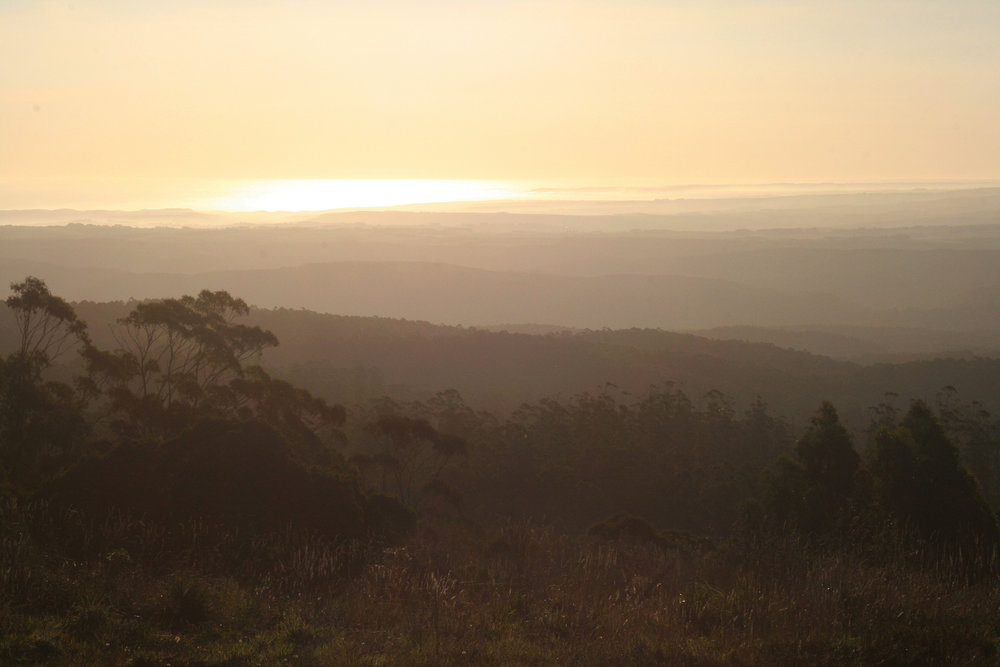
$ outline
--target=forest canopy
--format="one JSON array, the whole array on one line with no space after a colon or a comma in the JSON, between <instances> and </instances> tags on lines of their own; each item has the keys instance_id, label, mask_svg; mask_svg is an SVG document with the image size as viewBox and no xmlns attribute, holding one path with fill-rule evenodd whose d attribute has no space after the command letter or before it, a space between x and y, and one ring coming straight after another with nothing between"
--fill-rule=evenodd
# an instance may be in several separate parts
<instances>
[{"instance_id":1,"label":"forest canopy","mask_svg":"<svg viewBox=\"0 0 1000 667\"><path fill-rule=\"evenodd\" d=\"M253 310L224 290L115 306L120 313L99 336L39 278L14 283L5 304L15 323L16 343L0 361L0 460L6 506L0 517L40 553L104 568L121 561L145 578L163 566L193 568L206 576L220 567L247 582L269 572L273 595L303 594L306 584L288 582L289 559L322 553L325 564L296 574L310 586L343 587L359 572L378 572L419 546L426 567L440 568L441 549L476 544L482 534L495 534L472 558L524 569L533 557L526 535L508 527L535 524L590 540L592 547L709 563L716 551L748 568L777 543L811 558L847 558L858 567L906 566L924 574L949 564L956 581L975 582L997 569L1000 427L982 403L964 401L948 386L931 402L919 399L899 410L891 393L871 409L867 429L849 429L833 401L821 401L805 428L796 427L759 396L741 406L721 390L694 397L669 381L635 393L608 383L592 391L528 400L505 415L469 404L457 389L444 389L424 398L382 395L345 406L285 379L286 366L263 364L266 352L279 349L278 335L249 319ZM567 355L594 349L595 338L635 347L604 348L624 357L662 344L658 331L632 331L543 336L545 349ZM451 344L530 343L530 336L436 329L420 323L372 322L372 333L418 331ZM194 628L211 616L203 599L192 612L181 590L168 622ZM29 590L10 578L5 589L22 611L31 607ZM432 569L427 590L440 592L447 570ZM685 349L712 349L712 343L681 336ZM269 321L302 318L303 313L275 311ZM398 332L378 343L391 351ZM780 350L755 348L780 360Z\"/></svg>"}]
</instances>

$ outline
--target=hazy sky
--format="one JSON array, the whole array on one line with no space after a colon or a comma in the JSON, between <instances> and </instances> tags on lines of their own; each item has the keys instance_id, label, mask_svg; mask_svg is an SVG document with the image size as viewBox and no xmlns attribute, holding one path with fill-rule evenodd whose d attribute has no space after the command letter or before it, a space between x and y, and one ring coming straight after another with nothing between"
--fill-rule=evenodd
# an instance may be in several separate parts
<instances>
[{"instance_id":1,"label":"hazy sky","mask_svg":"<svg viewBox=\"0 0 1000 667\"><path fill-rule=\"evenodd\" d=\"M182 181L192 190L215 179L481 179L549 184L655 184L794 181L798 182L1000 178L1000 0L854 0L822 1L687 0L491 1L480 0L180 1L109 0L65 2L1 0L0 10L0 208L36 200L47 192L116 191L123 199Z\"/></svg>"}]
</instances>

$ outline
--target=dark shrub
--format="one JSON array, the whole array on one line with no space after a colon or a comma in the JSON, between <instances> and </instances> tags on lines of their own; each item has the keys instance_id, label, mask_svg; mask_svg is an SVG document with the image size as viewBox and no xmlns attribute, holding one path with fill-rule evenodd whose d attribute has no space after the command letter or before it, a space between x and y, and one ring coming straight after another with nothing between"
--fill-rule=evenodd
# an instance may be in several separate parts
<instances>
[{"instance_id":1,"label":"dark shrub","mask_svg":"<svg viewBox=\"0 0 1000 667\"><path fill-rule=\"evenodd\" d=\"M405 531L412 522L412 515L388 498L368 499L361 493L353 475L345 469L309 470L294 458L287 442L271 428L259 422L233 422L214 421L201 423L176 438L159 445L131 445L119 447L103 457L85 461L51 484L43 493L56 503L73 506L90 515L101 516L112 510L121 510L154 522L175 523L204 519L249 533L281 530L289 526L336 538L362 538L374 534L388 536Z\"/></svg>"}]
</instances>

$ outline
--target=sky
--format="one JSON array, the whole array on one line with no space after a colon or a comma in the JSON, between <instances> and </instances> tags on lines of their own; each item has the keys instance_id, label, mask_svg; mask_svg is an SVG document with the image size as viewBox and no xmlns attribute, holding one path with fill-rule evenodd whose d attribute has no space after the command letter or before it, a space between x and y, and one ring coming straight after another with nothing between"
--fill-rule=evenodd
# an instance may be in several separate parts
<instances>
[{"instance_id":1,"label":"sky","mask_svg":"<svg viewBox=\"0 0 1000 667\"><path fill-rule=\"evenodd\" d=\"M0 208L119 207L233 201L231 193L248 184L332 179L434 182L479 181L470 192L585 186L662 186L697 183L850 182L998 179L1000 173L1000 3L995 0L796 0L530 0L364 0L145 1L103 0L64 2L0 0Z\"/></svg>"}]
</instances>

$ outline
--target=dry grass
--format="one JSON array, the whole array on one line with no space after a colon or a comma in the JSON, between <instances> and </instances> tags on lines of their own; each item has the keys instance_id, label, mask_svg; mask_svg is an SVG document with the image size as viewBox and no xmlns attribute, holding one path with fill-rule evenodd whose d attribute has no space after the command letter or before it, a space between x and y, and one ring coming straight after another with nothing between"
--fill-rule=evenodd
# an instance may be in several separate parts
<instances>
[{"instance_id":1,"label":"dry grass","mask_svg":"<svg viewBox=\"0 0 1000 667\"><path fill-rule=\"evenodd\" d=\"M120 519L98 526L78 525L64 534L78 554L74 559L43 529L47 521L73 523L72 517L46 517L44 508L6 505L0 542L0 664L241 665L367 665L572 664L576 665L907 664L979 664L997 662L1000 637L1000 588L994 575L973 583L946 563L932 569L844 550L820 550L788 538L746 539L702 554L625 541L594 541L526 523L487 530L440 523L401 546L375 550L359 544L337 545L294 533L248 540L197 524L172 533Z\"/></svg>"}]
</instances>

